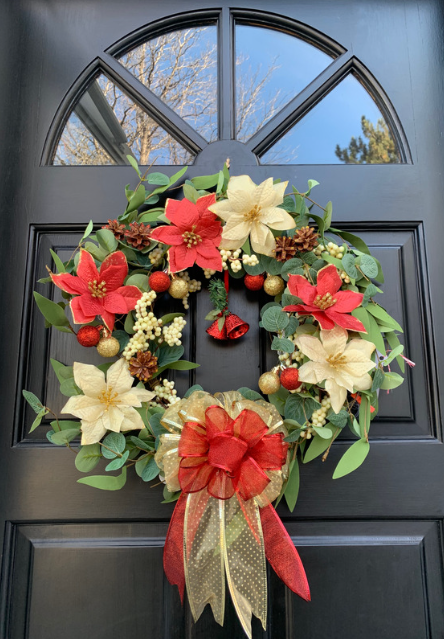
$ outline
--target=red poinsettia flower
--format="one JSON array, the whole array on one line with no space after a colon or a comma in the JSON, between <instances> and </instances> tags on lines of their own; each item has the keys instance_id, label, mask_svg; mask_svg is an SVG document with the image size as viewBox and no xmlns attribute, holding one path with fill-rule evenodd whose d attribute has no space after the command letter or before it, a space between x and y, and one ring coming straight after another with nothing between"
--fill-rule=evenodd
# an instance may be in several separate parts
<instances>
[{"instance_id":1,"label":"red poinsettia flower","mask_svg":"<svg viewBox=\"0 0 444 639\"><path fill-rule=\"evenodd\" d=\"M135 286L122 286L128 272L128 267L125 255L120 251L112 253L106 257L98 271L93 258L86 250L81 250L76 276L67 273L51 274L53 283L64 291L75 296L70 303L74 323L81 324L91 323L98 315L102 318L109 331L113 331L115 320L115 314L126 314L132 310L143 293Z\"/></svg>"},{"instance_id":2,"label":"red poinsettia flower","mask_svg":"<svg viewBox=\"0 0 444 639\"><path fill-rule=\"evenodd\" d=\"M181 271L196 264L204 269L222 271L222 260L218 248L221 238L222 226L216 215L208 210L209 206L215 203L216 199L215 193L198 199L195 204L186 199L180 201L168 199L166 204L165 215L171 221L173 225L156 228L151 234L151 238L171 246L168 252L170 269L172 273Z\"/></svg>"},{"instance_id":3,"label":"red poinsettia flower","mask_svg":"<svg viewBox=\"0 0 444 639\"><path fill-rule=\"evenodd\" d=\"M280 470L285 462L288 446L283 440L282 433L267 434L269 430L266 424L256 412L245 408L234 421L221 406L211 406L206 409L205 426L194 422L185 422L182 432L178 452L181 459L179 470L179 482L182 490L186 493L198 492L206 487L210 495L218 499L230 499L236 491L242 499L247 500L263 492L270 480L265 471Z\"/></svg>"},{"instance_id":4,"label":"red poinsettia flower","mask_svg":"<svg viewBox=\"0 0 444 639\"><path fill-rule=\"evenodd\" d=\"M319 271L316 286L310 284L302 275L290 275L288 285L291 294L300 298L304 304L286 306L284 310L288 312L296 312L301 315L312 315L319 323L323 330L331 330L337 325L349 330L366 332L364 325L350 313L362 303L363 294L347 290L343 291L339 290L343 282L338 274L337 269L334 265L328 265Z\"/></svg>"}]
</instances>

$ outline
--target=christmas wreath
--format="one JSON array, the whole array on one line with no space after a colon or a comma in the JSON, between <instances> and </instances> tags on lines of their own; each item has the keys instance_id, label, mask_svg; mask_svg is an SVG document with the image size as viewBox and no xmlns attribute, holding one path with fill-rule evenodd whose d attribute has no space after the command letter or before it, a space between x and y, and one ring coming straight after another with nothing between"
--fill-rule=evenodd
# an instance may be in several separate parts
<instances>
[{"instance_id":1,"label":"christmas wreath","mask_svg":"<svg viewBox=\"0 0 444 639\"><path fill-rule=\"evenodd\" d=\"M215 175L195 177L176 187L186 168L171 177L148 170L143 176L133 157L128 158L140 178L135 189L126 188L127 205L123 214L95 231L91 221L73 255L65 264L53 251L53 270L39 282L50 282L63 292L59 304L35 292L35 300L49 327L72 334L84 348L96 347L101 357L118 359L96 366L76 362L72 365L51 360L62 394L69 397L61 413L76 418L62 419L28 390L22 393L37 414L30 431L36 429L49 412L54 418L46 435L50 443L74 449L76 469L88 475L77 481L105 491L123 488L130 468L143 480L164 482L164 502L177 501L165 543L164 564L168 580L179 587L182 598L185 587L195 621L209 602L216 620L223 625L225 574L238 617L249 637L253 613L266 625L266 557L282 580L295 592L309 601L309 586L299 557L271 502L284 498L293 511L299 491L299 463L327 457L335 438L348 426L355 439L333 470L334 480L356 470L369 453L369 430L378 409L378 390L391 391L403 382L402 376L390 369L395 358L402 372L407 361L397 335L403 329L375 299L384 280L381 266L361 238L332 226L332 204L318 205L310 195L317 182L310 179L306 193L272 177L257 185L246 175L230 177L228 163ZM198 266L208 281L213 308L206 317L211 323L206 332L218 340L239 339L248 331L248 325L228 310L229 278L243 278L247 290L264 290L271 298L262 308L260 326L271 335L271 349L276 352L276 366L258 379L260 392L245 387L212 396L196 384L181 399L167 377L168 370L189 370L199 365L183 359L182 332L186 322L182 311L157 317L155 306L161 294L179 299L187 310L189 296L200 290L202 282L191 278L187 269ZM104 474L88 474L99 464L105 462ZM177 188L183 188L183 198L179 200Z\"/></svg>"}]
</instances>

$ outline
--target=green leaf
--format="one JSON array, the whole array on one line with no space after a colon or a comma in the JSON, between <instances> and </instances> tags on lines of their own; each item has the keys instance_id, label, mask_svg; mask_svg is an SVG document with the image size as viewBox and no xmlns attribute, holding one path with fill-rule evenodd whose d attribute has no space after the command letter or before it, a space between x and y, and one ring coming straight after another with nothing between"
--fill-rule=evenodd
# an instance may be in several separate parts
<instances>
[{"instance_id":1,"label":"green leaf","mask_svg":"<svg viewBox=\"0 0 444 639\"><path fill-rule=\"evenodd\" d=\"M280 330L284 330L289 323L289 319L288 315L284 312L280 306L275 307L271 307L266 310L263 315L262 318L263 325L266 330L270 332L277 332Z\"/></svg>"},{"instance_id":2,"label":"green leaf","mask_svg":"<svg viewBox=\"0 0 444 639\"><path fill-rule=\"evenodd\" d=\"M50 248L50 252L53 258L56 267L59 273L65 273L66 271L65 267L62 261L58 255L51 249Z\"/></svg>"},{"instance_id":3,"label":"green leaf","mask_svg":"<svg viewBox=\"0 0 444 639\"><path fill-rule=\"evenodd\" d=\"M170 313L166 314L160 318L162 322L162 326L163 326L169 323L178 317L184 317L184 313L181 313L178 312L174 313Z\"/></svg>"},{"instance_id":4,"label":"green leaf","mask_svg":"<svg viewBox=\"0 0 444 639\"><path fill-rule=\"evenodd\" d=\"M282 267L281 274L284 275L295 274L299 274L299 270L303 265L303 261L298 258L292 258L284 263Z\"/></svg>"},{"instance_id":5,"label":"green leaf","mask_svg":"<svg viewBox=\"0 0 444 639\"><path fill-rule=\"evenodd\" d=\"M85 250L91 254L95 259L101 262L103 261L108 254L108 251L103 249L92 242L86 242L85 246Z\"/></svg>"},{"instance_id":6,"label":"green leaf","mask_svg":"<svg viewBox=\"0 0 444 639\"><path fill-rule=\"evenodd\" d=\"M316 433L318 435L323 439L331 439L332 437L332 431L327 427L325 427L313 426L313 429Z\"/></svg>"},{"instance_id":7,"label":"green leaf","mask_svg":"<svg viewBox=\"0 0 444 639\"><path fill-rule=\"evenodd\" d=\"M388 342L391 349L394 349L401 345L397 335L393 332L389 332L387 333L386 334L386 338ZM400 368L402 373L406 372L405 371L405 361L401 356L397 356L397 362Z\"/></svg>"},{"instance_id":8,"label":"green leaf","mask_svg":"<svg viewBox=\"0 0 444 639\"><path fill-rule=\"evenodd\" d=\"M91 476L79 479L77 482L83 484L99 489L104 490L112 491L119 490L125 485L127 476L127 471L125 467L122 470L121 474L115 477L111 476L103 476L99 475Z\"/></svg>"},{"instance_id":9,"label":"green leaf","mask_svg":"<svg viewBox=\"0 0 444 639\"><path fill-rule=\"evenodd\" d=\"M45 408L40 400L31 392L26 390L22 390L22 392L23 396L28 403L37 415L38 414L39 414L43 408Z\"/></svg>"},{"instance_id":10,"label":"green leaf","mask_svg":"<svg viewBox=\"0 0 444 639\"><path fill-rule=\"evenodd\" d=\"M267 303L261 308L260 313L261 319L263 316L263 315L267 309L274 307L281 308L280 304L277 304L279 303L272 301L274 302L269 302Z\"/></svg>"},{"instance_id":11,"label":"green leaf","mask_svg":"<svg viewBox=\"0 0 444 639\"><path fill-rule=\"evenodd\" d=\"M109 253L114 252L117 248L118 244L117 240L111 230L107 229L99 229L96 233L97 239L101 248L105 250Z\"/></svg>"},{"instance_id":12,"label":"green leaf","mask_svg":"<svg viewBox=\"0 0 444 639\"><path fill-rule=\"evenodd\" d=\"M385 366L389 365L392 361L402 353L404 349L404 346L400 344L399 346L398 346L390 352L386 359L382 362L384 366Z\"/></svg>"},{"instance_id":13,"label":"green leaf","mask_svg":"<svg viewBox=\"0 0 444 639\"><path fill-rule=\"evenodd\" d=\"M165 345L160 348L158 354L158 366L163 367L174 362L178 361L182 356L184 352L184 347L180 345L170 346Z\"/></svg>"},{"instance_id":14,"label":"green leaf","mask_svg":"<svg viewBox=\"0 0 444 639\"><path fill-rule=\"evenodd\" d=\"M94 469L97 464L102 456L99 443L94 444L81 446L76 456L75 461L75 465L77 469L81 472L87 473Z\"/></svg>"},{"instance_id":15,"label":"green leaf","mask_svg":"<svg viewBox=\"0 0 444 639\"><path fill-rule=\"evenodd\" d=\"M48 322L56 327L69 327L69 321L65 314L64 310L57 304L34 291L34 298L41 313Z\"/></svg>"},{"instance_id":16,"label":"green leaf","mask_svg":"<svg viewBox=\"0 0 444 639\"><path fill-rule=\"evenodd\" d=\"M377 305L371 302L367 307L367 311L370 313L384 324L389 326L393 326L394 329L399 331L399 332L403 333L403 329L396 320L389 315L382 307Z\"/></svg>"},{"instance_id":17,"label":"green leaf","mask_svg":"<svg viewBox=\"0 0 444 639\"><path fill-rule=\"evenodd\" d=\"M128 343L130 338L128 334L123 330L114 330L112 334L112 336L116 338L119 342L120 347L120 351L121 351L125 348Z\"/></svg>"},{"instance_id":18,"label":"green leaf","mask_svg":"<svg viewBox=\"0 0 444 639\"><path fill-rule=\"evenodd\" d=\"M332 424L336 427L342 429L346 426L348 418L348 414L346 410L342 410L337 414L333 412L329 414L327 418L331 424Z\"/></svg>"},{"instance_id":19,"label":"green leaf","mask_svg":"<svg viewBox=\"0 0 444 639\"><path fill-rule=\"evenodd\" d=\"M329 201L326 206L324 210L324 215L323 219L324 225L324 231L328 230L330 228L332 217L332 203L333 202Z\"/></svg>"},{"instance_id":20,"label":"green leaf","mask_svg":"<svg viewBox=\"0 0 444 639\"><path fill-rule=\"evenodd\" d=\"M218 194L222 192L224 186L225 180L225 176L223 171L219 171L217 184L216 189L216 191Z\"/></svg>"},{"instance_id":21,"label":"green leaf","mask_svg":"<svg viewBox=\"0 0 444 639\"><path fill-rule=\"evenodd\" d=\"M169 491L165 485L163 492L163 494L164 500L160 503L171 503L175 501L177 501L181 494L181 492L180 491L174 492L173 493Z\"/></svg>"},{"instance_id":22,"label":"green leaf","mask_svg":"<svg viewBox=\"0 0 444 639\"><path fill-rule=\"evenodd\" d=\"M168 432L161 423L161 421L163 414L155 413L149 417L149 424L151 432L153 433L156 438L163 434Z\"/></svg>"},{"instance_id":23,"label":"green leaf","mask_svg":"<svg viewBox=\"0 0 444 639\"><path fill-rule=\"evenodd\" d=\"M135 286L144 292L148 292L148 275L140 273L136 273L129 276L125 281L125 285L131 285Z\"/></svg>"},{"instance_id":24,"label":"green leaf","mask_svg":"<svg viewBox=\"0 0 444 639\"><path fill-rule=\"evenodd\" d=\"M340 460L333 474L333 480L344 476L356 470L364 461L369 453L370 445L366 440L362 439L353 444L344 454Z\"/></svg>"},{"instance_id":25,"label":"green leaf","mask_svg":"<svg viewBox=\"0 0 444 639\"><path fill-rule=\"evenodd\" d=\"M122 433L112 432L105 437L103 441L102 452L103 456L108 459L112 459L118 454L122 453L124 450L126 445L126 441L124 436Z\"/></svg>"},{"instance_id":26,"label":"green leaf","mask_svg":"<svg viewBox=\"0 0 444 639\"><path fill-rule=\"evenodd\" d=\"M140 476L144 482L148 482L152 480L158 476L160 470L155 461L154 457L152 455L147 461L144 467Z\"/></svg>"},{"instance_id":27,"label":"green leaf","mask_svg":"<svg viewBox=\"0 0 444 639\"><path fill-rule=\"evenodd\" d=\"M362 271L367 277L372 278L376 278L378 275L378 266L375 260L372 256L368 255L362 255L360 259L360 267Z\"/></svg>"},{"instance_id":28,"label":"green leaf","mask_svg":"<svg viewBox=\"0 0 444 639\"><path fill-rule=\"evenodd\" d=\"M126 333L130 334L130 335L134 333L134 329L133 329L135 322L134 318L131 312L126 316L126 318L124 324L124 329Z\"/></svg>"},{"instance_id":29,"label":"green leaf","mask_svg":"<svg viewBox=\"0 0 444 639\"><path fill-rule=\"evenodd\" d=\"M373 392L380 388L384 380L384 372L379 368L377 368L374 375L371 390Z\"/></svg>"},{"instance_id":30,"label":"green leaf","mask_svg":"<svg viewBox=\"0 0 444 639\"><path fill-rule=\"evenodd\" d=\"M367 332L368 333L360 333L360 336L367 341L371 342L376 345L376 349L384 355L386 354L384 340L376 322L372 315L370 315L366 309L359 307L352 311L352 315L362 322Z\"/></svg>"},{"instance_id":31,"label":"green leaf","mask_svg":"<svg viewBox=\"0 0 444 639\"><path fill-rule=\"evenodd\" d=\"M206 176L200 176L191 178L191 181L196 189L201 190L207 190L214 187L218 184L219 177L219 173Z\"/></svg>"},{"instance_id":32,"label":"green leaf","mask_svg":"<svg viewBox=\"0 0 444 639\"><path fill-rule=\"evenodd\" d=\"M304 455L303 462L304 464L308 463L316 458L320 455L324 453L330 445L330 439L324 439L316 435L311 441Z\"/></svg>"},{"instance_id":33,"label":"green leaf","mask_svg":"<svg viewBox=\"0 0 444 639\"><path fill-rule=\"evenodd\" d=\"M365 290L363 299L362 304L363 308L367 306L371 298L378 293L380 289L378 289L375 285L371 283Z\"/></svg>"},{"instance_id":34,"label":"green leaf","mask_svg":"<svg viewBox=\"0 0 444 639\"><path fill-rule=\"evenodd\" d=\"M258 264L254 265L243 264L243 267L246 272L251 275L258 275L264 273L265 269L262 263L261 259L260 258ZM258 258L262 257L258 256Z\"/></svg>"},{"instance_id":35,"label":"green leaf","mask_svg":"<svg viewBox=\"0 0 444 639\"><path fill-rule=\"evenodd\" d=\"M242 387L238 389L238 392L246 399L254 401L258 400L262 400L263 398L259 393L250 389L246 387Z\"/></svg>"},{"instance_id":36,"label":"green leaf","mask_svg":"<svg viewBox=\"0 0 444 639\"><path fill-rule=\"evenodd\" d=\"M80 430L80 422L73 420L59 420L58 422L55 420L49 423L55 432L61 431L59 430L64 431L74 429Z\"/></svg>"},{"instance_id":37,"label":"green leaf","mask_svg":"<svg viewBox=\"0 0 444 639\"><path fill-rule=\"evenodd\" d=\"M193 203L196 203L198 198L199 198L199 195L196 189L191 185L187 183L186 182L183 186L184 197L188 200Z\"/></svg>"},{"instance_id":38,"label":"green leaf","mask_svg":"<svg viewBox=\"0 0 444 639\"><path fill-rule=\"evenodd\" d=\"M380 388L383 390L391 390L396 388L402 384L404 380L402 376L394 372L388 372L384 374L384 379L382 383Z\"/></svg>"},{"instance_id":39,"label":"green leaf","mask_svg":"<svg viewBox=\"0 0 444 639\"><path fill-rule=\"evenodd\" d=\"M153 184L163 186L167 186L170 182L170 178L166 175L160 172L153 172L148 175L146 179L146 183Z\"/></svg>"},{"instance_id":40,"label":"green leaf","mask_svg":"<svg viewBox=\"0 0 444 639\"><path fill-rule=\"evenodd\" d=\"M297 441L303 431L303 429L299 428L298 429L292 430L289 435L287 435L284 439L285 442L291 443ZM286 424L291 421L294 421L292 420L284 420L284 424Z\"/></svg>"},{"instance_id":41,"label":"green leaf","mask_svg":"<svg viewBox=\"0 0 444 639\"><path fill-rule=\"evenodd\" d=\"M271 349L277 351L279 350L288 353L293 353L295 346L293 342L289 339L284 338L274 337L271 345Z\"/></svg>"},{"instance_id":42,"label":"green leaf","mask_svg":"<svg viewBox=\"0 0 444 639\"><path fill-rule=\"evenodd\" d=\"M304 398L297 394L293 394L288 397L285 406L285 419L290 419L294 420L300 424L303 425L309 420L313 412L320 407L320 403L311 398Z\"/></svg>"},{"instance_id":43,"label":"green leaf","mask_svg":"<svg viewBox=\"0 0 444 639\"><path fill-rule=\"evenodd\" d=\"M135 211L145 202L146 196L146 190L144 185L139 185L137 190L131 197L128 204L125 212L121 219L127 218L131 212Z\"/></svg>"},{"instance_id":44,"label":"green leaf","mask_svg":"<svg viewBox=\"0 0 444 639\"><path fill-rule=\"evenodd\" d=\"M126 155L126 157L129 162L136 172L138 174L139 178L141 177L141 173L137 162L135 158L131 155Z\"/></svg>"},{"instance_id":45,"label":"green leaf","mask_svg":"<svg viewBox=\"0 0 444 639\"><path fill-rule=\"evenodd\" d=\"M285 337L289 337L289 336L294 334L299 325L299 322L297 318L293 316L292 315L289 319L289 323L285 329ZM291 352L293 352L294 348L293 349Z\"/></svg>"},{"instance_id":46,"label":"green leaf","mask_svg":"<svg viewBox=\"0 0 444 639\"><path fill-rule=\"evenodd\" d=\"M278 411L282 415L284 415L286 402L290 392L281 386L277 393L272 394L268 395L268 400Z\"/></svg>"},{"instance_id":47,"label":"green leaf","mask_svg":"<svg viewBox=\"0 0 444 639\"><path fill-rule=\"evenodd\" d=\"M165 369L166 368L174 370L191 370L196 368L200 366L199 364L195 363L185 360L178 360L180 361L173 362L169 364L164 367L161 368Z\"/></svg>"},{"instance_id":48,"label":"green leaf","mask_svg":"<svg viewBox=\"0 0 444 639\"><path fill-rule=\"evenodd\" d=\"M334 233L363 253L370 255L370 251L368 247L364 241L359 237L351 233L331 227L330 231Z\"/></svg>"},{"instance_id":49,"label":"green leaf","mask_svg":"<svg viewBox=\"0 0 444 639\"><path fill-rule=\"evenodd\" d=\"M313 188L318 185L320 184L317 180L311 179L308 180L308 184L309 190L304 194L309 195L312 189Z\"/></svg>"},{"instance_id":50,"label":"green leaf","mask_svg":"<svg viewBox=\"0 0 444 639\"><path fill-rule=\"evenodd\" d=\"M73 378L73 366L66 366L56 360L51 358L50 360L51 364L60 384L67 379Z\"/></svg>"},{"instance_id":51,"label":"green leaf","mask_svg":"<svg viewBox=\"0 0 444 639\"><path fill-rule=\"evenodd\" d=\"M263 255L261 255L261 264L263 268L268 274L273 275L280 275L282 268L282 263L277 261L275 258Z\"/></svg>"},{"instance_id":52,"label":"green leaf","mask_svg":"<svg viewBox=\"0 0 444 639\"><path fill-rule=\"evenodd\" d=\"M46 408L42 408L36 416L33 422L29 431L29 433L31 433L40 425L43 418L48 412Z\"/></svg>"},{"instance_id":53,"label":"green leaf","mask_svg":"<svg viewBox=\"0 0 444 639\"><path fill-rule=\"evenodd\" d=\"M150 223L158 220L161 215L164 215L165 209L160 207L143 213L139 215L138 220L139 223Z\"/></svg>"},{"instance_id":54,"label":"green leaf","mask_svg":"<svg viewBox=\"0 0 444 639\"><path fill-rule=\"evenodd\" d=\"M51 436L51 442L56 445L65 445L80 435L80 427L75 428L70 428L56 432Z\"/></svg>"},{"instance_id":55,"label":"green leaf","mask_svg":"<svg viewBox=\"0 0 444 639\"><path fill-rule=\"evenodd\" d=\"M361 438L367 439L370 427L371 415L370 409L371 405L369 396L362 394L361 397L361 402L359 410L359 424L360 434Z\"/></svg>"},{"instance_id":56,"label":"green leaf","mask_svg":"<svg viewBox=\"0 0 444 639\"><path fill-rule=\"evenodd\" d=\"M127 450L122 456L117 458L112 461L105 467L105 471L112 471L120 469L126 462L128 458L129 454L129 450Z\"/></svg>"},{"instance_id":57,"label":"green leaf","mask_svg":"<svg viewBox=\"0 0 444 639\"><path fill-rule=\"evenodd\" d=\"M184 398L188 398L193 392L198 391L202 391L204 390L202 386L198 384L195 384L188 389L184 395Z\"/></svg>"},{"instance_id":58,"label":"green leaf","mask_svg":"<svg viewBox=\"0 0 444 639\"><path fill-rule=\"evenodd\" d=\"M81 243L92 233L94 225L92 220L90 220L85 230L80 242Z\"/></svg>"},{"instance_id":59,"label":"green leaf","mask_svg":"<svg viewBox=\"0 0 444 639\"><path fill-rule=\"evenodd\" d=\"M339 270L343 270L344 268L341 260L335 257L331 256L328 252L324 251L323 253L322 251L322 259L326 262L330 264L334 264Z\"/></svg>"},{"instance_id":60,"label":"green leaf","mask_svg":"<svg viewBox=\"0 0 444 639\"><path fill-rule=\"evenodd\" d=\"M359 438L361 438L360 430L359 425L355 417L353 417L353 419L348 422L351 432Z\"/></svg>"},{"instance_id":61,"label":"green leaf","mask_svg":"<svg viewBox=\"0 0 444 639\"><path fill-rule=\"evenodd\" d=\"M355 266L355 256L350 253L346 253L342 259L342 267L345 271L349 277L355 280L358 278L358 272Z\"/></svg>"},{"instance_id":62,"label":"green leaf","mask_svg":"<svg viewBox=\"0 0 444 639\"><path fill-rule=\"evenodd\" d=\"M283 307L291 305L294 305L303 304L303 300L300 298L296 296L286 293L285 292L282 296L281 302Z\"/></svg>"},{"instance_id":63,"label":"green leaf","mask_svg":"<svg viewBox=\"0 0 444 639\"><path fill-rule=\"evenodd\" d=\"M249 238L247 238L241 248L242 252L248 255L251 255L251 247Z\"/></svg>"},{"instance_id":64,"label":"green leaf","mask_svg":"<svg viewBox=\"0 0 444 639\"><path fill-rule=\"evenodd\" d=\"M137 447L147 451L151 450L151 449L148 443L140 438L135 436L131 436L130 439L133 444Z\"/></svg>"},{"instance_id":65,"label":"green leaf","mask_svg":"<svg viewBox=\"0 0 444 639\"><path fill-rule=\"evenodd\" d=\"M297 500L299 492L300 483L300 479L299 466L297 457L290 463L289 476L285 489L284 496L288 507L291 512L294 510Z\"/></svg>"},{"instance_id":66,"label":"green leaf","mask_svg":"<svg viewBox=\"0 0 444 639\"><path fill-rule=\"evenodd\" d=\"M83 394L82 393L81 389L76 385L73 376L63 381L60 385L60 391L64 396L69 397L79 395Z\"/></svg>"}]
</instances>

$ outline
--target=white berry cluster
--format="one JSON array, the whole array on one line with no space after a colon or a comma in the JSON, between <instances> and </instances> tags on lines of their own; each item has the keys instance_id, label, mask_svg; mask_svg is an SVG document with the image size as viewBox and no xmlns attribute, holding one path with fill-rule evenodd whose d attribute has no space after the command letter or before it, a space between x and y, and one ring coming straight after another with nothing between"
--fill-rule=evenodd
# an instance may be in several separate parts
<instances>
[{"instance_id":1,"label":"white berry cluster","mask_svg":"<svg viewBox=\"0 0 444 639\"><path fill-rule=\"evenodd\" d=\"M129 341L123 352L123 356L128 360L139 351L143 352L147 349L149 341L161 336L161 327L162 321L156 318L153 312L146 310L151 306L157 296L154 291L150 291L144 293L137 303L135 308L136 316L136 321L133 328L134 334Z\"/></svg>"},{"instance_id":2,"label":"white berry cluster","mask_svg":"<svg viewBox=\"0 0 444 639\"><path fill-rule=\"evenodd\" d=\"M351 282L351 280L347 273L343 270L341 271L340 272L340 277L346 285L347 284Z\"/></svg>"},{"instance_id":3,"label":"white berry cluster","mask_svg":"<svg viewBox=\"0 0 444 639\"><path fill-rule=\"evenodd\" d=\"M242 261L244 265L254 266L258 264L259 264L259 260L256 254L249 255L245 252L242 257Z\"/></svg>"},{"instance_id":4,"label":"white berry cluster","mask_svg":"<svg viewBox=\"0 0 444 639\"><path fill-rule=\"evenodd\" d=\"M311 422L313 426L323 426L327 423L326 417L329 410L331 406L331 400L328 396L321 401L321 407L313 412L311 418Z\"/></svg>"},{"instance_id":5,"label":"white berry cluster","mask_svg":"<svg viewBox=\"0 0 444 639\"><path fill-rule=\"evenodd\" d=\"M322 252L326 251L333 257L340 259L343 257L345 250L345 245L339 246L332 242L327 242L329 243L325 246L321 244L317 246L314 252L317 256L321 256Z\"/></svg>"},{"instance_id":6,"label":"white berry cluster","mask_svg":"<svg viewBox=\"0 0 444 639\"><path fill-rule=\"evenodd\" d=\"M294 334L288 337L295 345L295 349L294 349L293 353L283 353L279 355L279 359L286 367L290 367L297 368L299 364L303 361L304 356L297 346L296 343L298 336L295 332Z\"/></svg>"},{"instance_id":7,"label":"white berry cluster","mask_svg":"<svg viewBox=\"0 0 444 639\"><path fill-rule=\"evenodd\" d=\"M216 270L210 269L203 269L204 277L207 279L211 279L211 278L216 272Z\"/></svg>"},{"instance_id":8,"label":"white berry cluster","mask_svg":"<svg viewBox=\"0 0 444 639\"><path fill-rule=\"evenodd\" d=\"M174 381L169 381L166 379L163 380L159 380L159 383L154 387L153 391L156 395L156 400L162 400L170 404L173 404L181 400L177 395L177 390L173 388L175 384Z\"/></svg>"},{"instance_id":9,"label":"white berry cluster","mask_svg":"<svg viewBox=\"0 0 444 639\"><path fill-rule=\"evenodd\" d=\"M188 286L188 292L186 296L182 300L183 305L186 310L189 309L189 294L195 292L200 291L202 286L201 282L197 280L190 278L188 271L181 271L183 272L177 273L177 277L187 282Z\"/></svg>"},{"instance_id":10,"label":"white berry cluster","mask_svg":"<svg viewBox=\"0 0 444 639\"><path fill-rule=\"evenodd\" d=\"M161 335L162 327L161 329L162 321L156 318L153 312L146 310L151 306L157 296L154 291L150 291L144 293L137 303L135 309L136 317L136 321L133 328L134 334L129 341L123 352L123 356L128 360L135 355L139 351L143 352L147 349L149 341Z\"/></svg>"},{"instance_id":11,"label":"white berry cluster","mask_svg":"<svg viewBox=\"0 0 444 639\"><path fill-rule=\"evenodd\" d=\"M156 265L160 264L161 261L163 256L163 251L161 248L157 247L150 252L149 257L151 264L156 266Z\"/></svg>"},{"instance_id":12,"label":"white berry cluster","mask_svg":"<svg viewBox=\"0 0 444 639\"><path fill-rule=\"evenodd\" d=\"M187 322L181 317L176 317L171 324L163 327L162 337L159 341L160 344L163 340L170 346L180 345L181 343L182 332Z\"/></svg>"}]
</instances>

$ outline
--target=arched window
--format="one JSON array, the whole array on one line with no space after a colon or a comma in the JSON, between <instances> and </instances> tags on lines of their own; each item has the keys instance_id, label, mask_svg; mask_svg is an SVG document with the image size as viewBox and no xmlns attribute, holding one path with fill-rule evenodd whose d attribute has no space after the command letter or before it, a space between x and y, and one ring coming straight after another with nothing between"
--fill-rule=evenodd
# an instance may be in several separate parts
<instances>
[{"instance_id":1,"label":"arched window","mask_svg":"<svg viewBox=\"0 0 444 639\"><path fill-rule=\"evenodd\" d=\"M128 165L127 155L133 155L140 165L181 165L203 162L212 144L231 141L233 152L244 154L244 164L373 164L409 162L408 146L391 103L369 71L342 46L304 25L265 14L226 10L196 19L195 15L161 24L147 27L114 45L87 70L71 90L55 121L44 162L56 165Z\"/></svg>"}]
</instances>

